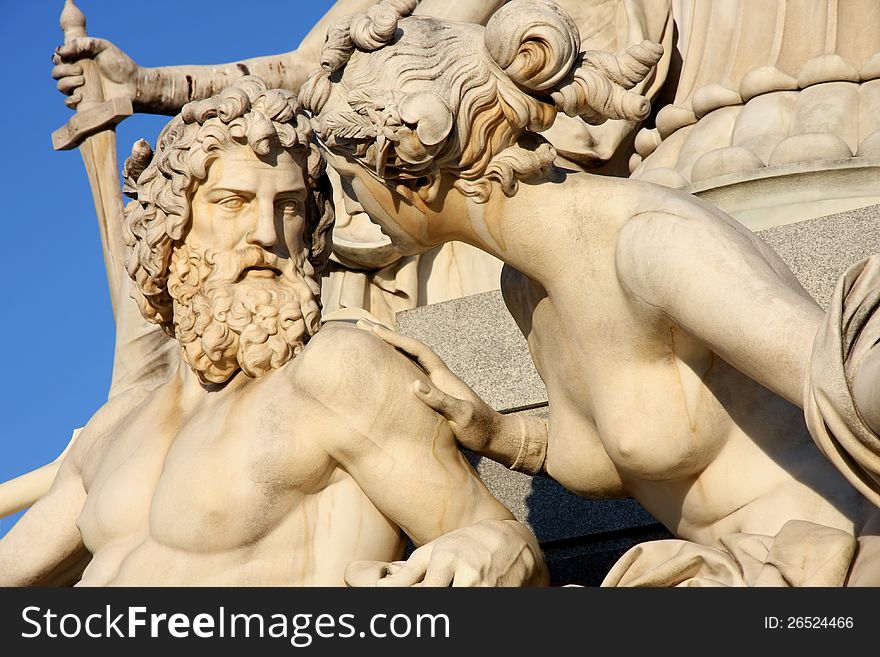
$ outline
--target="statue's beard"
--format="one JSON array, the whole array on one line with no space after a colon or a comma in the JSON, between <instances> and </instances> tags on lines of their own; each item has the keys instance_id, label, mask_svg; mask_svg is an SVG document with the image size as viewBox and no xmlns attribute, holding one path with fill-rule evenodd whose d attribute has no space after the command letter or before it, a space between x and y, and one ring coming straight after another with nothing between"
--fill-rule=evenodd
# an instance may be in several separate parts
<instances>
[{"instance_id":1,"label":"statue's beard","mask_svg":"<svg viewBox=\"0 0 880 657\"><path fill-rule=\"evenodd\" d=\"M173 300L175 335L182 347L185 360L203 382L223 383L239 369L251 377L257 377L282 366L301 351L308 340L318 329L320 322L320 308L317 301L320 289L310 263L303 257L300 262L276 256L257 246L226 252L204 252L193 246L181 245L173 252L167 290ZM250 267L271 267L279 273L273 277L260 277L242 272Z\"/></svg>"}]
</instances>

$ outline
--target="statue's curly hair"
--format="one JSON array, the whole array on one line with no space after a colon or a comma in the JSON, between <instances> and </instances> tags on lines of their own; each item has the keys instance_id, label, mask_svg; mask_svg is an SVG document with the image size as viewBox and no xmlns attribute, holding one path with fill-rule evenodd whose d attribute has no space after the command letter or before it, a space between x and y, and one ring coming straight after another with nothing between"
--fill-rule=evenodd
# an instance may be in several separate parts
<instances>
[{"instance_id":1,"label":"statue's curly hair","mask_svg":"<svg viewBox=\"0 0 880 657\"><path fill-rule=\"evenodd\" d=\"M311 140L312 132L307 118L301 113L295 94L287 90L269 89L262 79L247 75L213 98L189 103L165 127L159 136L155 153L144 139L137 141L123 167L124 193L133 199L125 208L124 239L128 248L126 268L135 285L131 292L146 319L160 326L173 337L172 300L166 287L173 248L182 241L189 226L191 196L199 182L206 179L209 166L225 144L249 145L258 156L269 153L274 142L292 150L302 164L305 181L311 192L305 210L306 227L304 237L310 253L305 273L317 282L332 250L331 230L334 218L330 182L326 175L324 158Z\"/></svg>"},{"instance_id":2,"label":"statue's curly hair","mask_svg":"<svg viewBox=\"0 0 880 657\"><path fill-rule=\"evenodd\" d=\"M341 18L330 30L321 55L321 69L309 77L299 93L303 107L311 113L317 136L329 149L349 155L383 179L408 186L428 202L436 196L441 173L453 174L455 188L479 201L487 200L492 181L498 182L506 195L513 196L521 179L550 165L556 157L555 149L538 133L550 128L559 111L597 125L608 119L643 120L651 110L649 100L630 90L648 75L662 54L662 46L646 41L630 48L622 55L580 50L580 36L576 24L560 6L549 0L511 0L495 13L485 27L410 15L417 3L413 0L384 0L364 13Z\"/></svg>"}]
</instances>

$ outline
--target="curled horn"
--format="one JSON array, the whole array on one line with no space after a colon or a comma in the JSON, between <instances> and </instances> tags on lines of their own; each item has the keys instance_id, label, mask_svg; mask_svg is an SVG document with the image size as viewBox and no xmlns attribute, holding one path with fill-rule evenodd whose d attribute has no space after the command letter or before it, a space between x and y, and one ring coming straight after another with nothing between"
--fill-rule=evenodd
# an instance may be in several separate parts
<instances>
[{"instance_id":1,"label":"curled horn","mask_svg":"<svg viewBox=\"0 0 880 657\"><path fill-rule=\"evenodd\" d=\"M347 15L338 19L328 31L326 40L321 52L320 63L323 70L329 74L342 67L347 62L354 50L354 45L351 38L351 23L353 16Z\"/></svg>"},{"instance_id":2,"label":"curled horn","mask_svg":"<svg viewBox=\"0 0 880 657\"><path fill-rule=\"evenodd\" d=\"M583 62L550 93L556 107L570 116L578 116L588 123L599 125L609 118L637 121L644 120L650 111L650 103L644 96L628 90L646 77L663 52L661 45L646 41L629 48L625 54L620 57L606 53L588 52L583 54Z\"/></svg>"},{"instance_id":3,"label":"curled horn","mask_svg":"<svg viewBox=\"0 0 880 657\"><path fill-rule=\"evenodd\" d=\"M364 13L344 16L337 20L328 32L327 39L321 53L320 64L324 71L329 74L337 70L346 64L356 48L366 51L377 50L391 41L396 33L399 19L410 15L418 4L418 0L385 0L371 7Z\"/></svg>"},{"instance_id":4,"label":"curled horn","mask_svg":"<svg viewBox=\"0 0 880 657\"><path fill-rule=\"evenodd\" d=\"M610 80L626 89L630 89L644 79L663 54L662 45L646 40L639 44L632 46L621 56L616 56L612 54L599 51L588 51L584 53L584 65L590 67Z\"/></svg>"}]
</instances>

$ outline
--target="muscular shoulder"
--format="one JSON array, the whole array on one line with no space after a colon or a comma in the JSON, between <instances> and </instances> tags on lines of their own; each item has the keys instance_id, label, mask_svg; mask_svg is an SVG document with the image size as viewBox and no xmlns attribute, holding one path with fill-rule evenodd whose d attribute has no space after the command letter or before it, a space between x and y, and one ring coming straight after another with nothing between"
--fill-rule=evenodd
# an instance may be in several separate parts
<instances>
[{"instance_id":1,"label":"muscular shoulder","mask_svg":"<svg viewBox=\"0 0 880 657\"><path fill-rule=\"evenodd\" d=\"M290 382L303 394L335 409L343 400L346 405L374 403L404 388L408 389L408 385L420 371L412 361L371 333L351 326L327 324L323 327L296 359L288 377Z\"/></svg>"},{"instance_id":2,"label":"muscular shoulder","mask_svg":"<svg viewBox=\"0 0 880 657\"><path fill-rule=\"evenodd\" d=\"M641 212L631 217L621 229L616 245L615 262L620 281L631 293L653 305L662 307L670 301L668 297L695 285L705 285L727 277L748 281L756 271L767 270L780 277L791 279L790 273L775 253L754 233L734 219L699 199L684 202L674 196L663 210Z\"/></svg>"},{"instance_id":3,"label":"muscular shoulder","mask_svg":"<svg viewBox=\"0 0 880 657\"><path fill-rule=\"evenodd\" d=\"M371 333L352 327L332 327L328 325L315 337L298 357L287 375L287 382L304 415L320 417L320 430L316 437L335 458L361 454L379 444L387 445L404 435L434 435L441 419L414 397L411 386L415 379L426 376L412 361Z\"/></svg>"}]
</instances>

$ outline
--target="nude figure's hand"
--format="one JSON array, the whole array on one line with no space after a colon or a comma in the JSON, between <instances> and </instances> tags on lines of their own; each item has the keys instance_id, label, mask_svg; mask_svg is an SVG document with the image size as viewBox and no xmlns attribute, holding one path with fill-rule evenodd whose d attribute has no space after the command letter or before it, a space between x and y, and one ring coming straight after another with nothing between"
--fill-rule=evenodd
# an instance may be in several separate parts
<instances>
[{"instance_id":1,"label":"nude figure's hand","mask_svg":"<svg viewBox=\"0 0 880 657\"><path fill-rule=\"evenodd\" d=\"M52 58L53 64L52 77L57 80L57 89L68 97L64 103L71 108L76 108L82 99L80 89L84 83L82 67L77 63L82 59L93 59L101 76L104 91L106 98L124 97L135 98L137 94L137 78L141 69L129 56L108 40L91 37L78 37L56 48Z\"/></svg>"},{"instance_id":2,"label":"nude figure's hand","mask_svg":"<svg viewBox=\"0 0 880 657\"><path fill-rule=\"evenodd\" d=\"M418 380L412 383L413 394L422 402L447 419L457 441L467 448L482 454L491 442L493 436L499 432L505 418L483 401L469 386L450 370L438 355L429 347L417 339L404 336L378 324L363 319L358 321L357 327L371 332L418 363L428 376L429 380Z\"/></svg>"},{"instance_id":3,"label":"nude figure's hand","mask_svg":"<svg viewBox=\"0 0 880 657\"><path fill-rule=\"evenodd\" d=\"M398 572L406 563L405 561L386 562L380 561L355 561L348 564L344 575L344 579L347 586L352 587L371 587L380 586L379 582L392 575Z\"/></svg>"},{"instance_id":4,"label":"nude figure's hand","mask_svg":"<svg viewBox=\"0 0 880 657\"><path fill-rule=\"evenodd\" d=\"M545 586L548 582L548 573L537 539L527 526L514 520L495 520L487 519L446 534L416 549L406 562L352 562L346 570L345 581L351 587L407 587L420 586L443 587L494 587Z\"/></svg>"}]
</instances>

